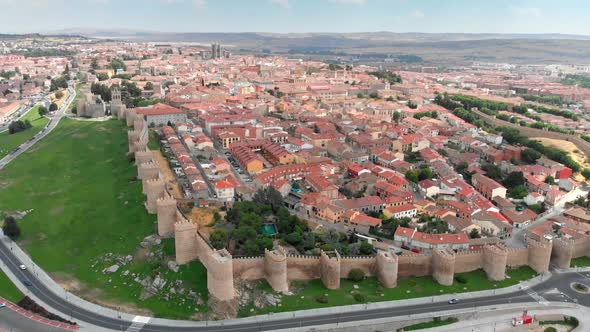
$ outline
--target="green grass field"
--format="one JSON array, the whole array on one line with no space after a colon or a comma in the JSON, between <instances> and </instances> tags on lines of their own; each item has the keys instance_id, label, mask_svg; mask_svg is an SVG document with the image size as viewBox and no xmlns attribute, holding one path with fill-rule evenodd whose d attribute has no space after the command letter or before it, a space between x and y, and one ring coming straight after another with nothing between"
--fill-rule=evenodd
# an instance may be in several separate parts
<instances>
[{"instance_id":1,"label":"green grass field","mask_svg":"<svg viewBox=\"0 0 590 332\"><path fill-rule=\"evenodd\" d=\"M0 296L14 303L18 303L24 296L23 294L0 269Z\"/></svg>"},{"instance_id":2,"label":"green grass field","mask_svg":"<svg viewBox=\"0 0 590 332\"><path fill-rule=\"evenodd\" d=\"M573 267L586 267L590 266L590 257L586 256L582 256L582 257L575 258L571 260L570 266Z\"/></svg>"},{"instance_id":3,"label":"green grass field","mask_svg":"<svg viewBox=\"0 0 590 332\"><path fill-rule=\"evenodd\" d=\"M135 165L129 163L125 155L127 151L127 129L121 121L87 122L64 119L52 133L5 168L0 174L0 211L34 210L19 222L22 232L19 242L39 265L58 279L72 279L80 282L83 295L111 304L149 309L155 316L173 318L188 318L195 312L195 307L174 300L164 301L152 298L142 302L138 298L142 288L130 276L124 277L118 273L107 275L95 271L91 266L97 259L107 253L122 255L135 255L143 237L155 233L156 215L148 215L143 205L144 197L141 191L141 182L133 180L137 173ZM132 272L161 271L166 279L184 281L198 292L202 292L206 301L206 271L200 263L195 263L174 274L167 269L139 261L120 269Z\"/></svg>"},{"instance_id":4,"label":"green grass field","mask_svg":"<svg viewBox=\"0 0 590 332\"><path fill-rule=\"evenodd\" d=\"M156 131L153 129L149 129L149 135L148 148L151 150L160 150L160 148L158 140Z\"/></svg>"},{"instance_id":5,"label":"green grass field","mask_svg":"<svg viewBox=\"0 0 590 332\"><path fill-rule=\"evenodd\" d=\"M21 119L22 121L29 120L33 127L23 131L15 134L11 134L7 131L0 133L0 159L7 155L13 150L17 147L31 138L40 131L46 125L49 120L44 117L40 117L37 110L37 105L24 115Z\"/></svg>"},{"instance_id":6,"label":"green grass field","mask_svg":"<svg viewBox=\"0 0 590 332\"><path fill-rule=\"evenodd\" d=\"M502 281L490 281L483 270L477 270L472 272L456 274L456 278L463 278L465 283L459 283L456 279L452 286L442 286L429 276L425 277L399 278L397 288L383 288L376 278L372 277L356 283L346 279L341 279L341 288L337 290L329 290L325 288L320 280L313 280L307 283L291 284L292 289L303 288L294 295L282 297L281 306L258 309L251 307L245 307L240 312L240 317L273 312L282 312L352 304L397 300L446 294L467 292L501 288L515 285L521 281L529 279L537 274L527 266L507 271L509 278ZM316 299L322 295L328 298L327 303L320 303ZM262 281L260 287L271 292L270 286ZM354 296L355 292L361 294L363 301L357 301ZM354 285L358 285L358 289L354 289Z\"/></svg>"},{"instance_id":7,"label":"green grass field","mask_svg":"<svg viewBox=\"0 0 590 332\"><path fill-rule=\"evenodd\" d=\"M81 83L77 83L75 86L75 91L76 95L74 99L70 105L67 110L67 113L71 113L73 108L77 105L77 101L80 96L80 92L83 87L85 87L86 84Z\"/></svg>"},{"instance_id":8,"label":"green grass field","mask_svg":"<svg viewBox=\"0 0 590 332\"><path fill-rule=\"evenodd\" d=\"M449 325L457 322L459 320L456 318L452 317L443 320L439 319L435 319L431 321L410 325L403 328L404 331L413 331L443 326Z\"/></svg>"}]
</instances>

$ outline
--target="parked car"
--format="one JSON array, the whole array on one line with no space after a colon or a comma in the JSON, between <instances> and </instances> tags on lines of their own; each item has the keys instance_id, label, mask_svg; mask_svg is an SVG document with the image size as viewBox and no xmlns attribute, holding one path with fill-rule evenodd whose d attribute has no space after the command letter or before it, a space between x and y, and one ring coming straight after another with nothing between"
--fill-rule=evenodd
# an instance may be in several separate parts
<instances>
[{"instance_id":1,"label":"parked car","mask_svg":"<svg viewBox=\"0 0 590 332\"><path fill-rule=\"evenodd\" d=\"M450 299L448 302L448 304L455 304L459 303L459 300L457 299Z\"/></svg>"},{"instance_id":2,"label":"parked car","mask_svg":"<svg viewBox=\"0 0 590 332\"><path fill-rule=\"evenodd\" d=\"M0 308L2 308L6 307L6 304L4 303L0 303Z\"/></svg>"}]
</instances>

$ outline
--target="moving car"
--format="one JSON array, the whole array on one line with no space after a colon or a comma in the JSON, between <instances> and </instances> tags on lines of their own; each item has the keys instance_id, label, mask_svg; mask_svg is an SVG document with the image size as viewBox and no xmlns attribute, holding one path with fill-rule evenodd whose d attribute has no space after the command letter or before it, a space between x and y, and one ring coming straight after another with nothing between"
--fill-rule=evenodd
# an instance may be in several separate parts
<instances>
[{"instance_id":1,"label":"moving car","mask_svg":"<svg viewBox=\"0 0 590 332\"><path fill-rule=\"evenodd\" d=\"M456 304L460 301L457 299L452 299L448 301L448 304Z\"/></svg>"},{"instance_id":2,"label":"moving car","mask_svg":"<svg viewBox=\"0 0 590 332\"><path fill-rule=\"evenodd\" d=\"M0 303L0 308L2 308L6 307L6 304L4 303Z\"/></svg>"},{"instance_id":3,"label":"moving car","mask_svg":"<svg viewBox=\"0 0 590 332\"><path fill-rule=\"evenodd\" d=\"M25 265L24 264L20 264L22 265L19 265L20 270L26 270L27 269Z\"/></svg>"},{"instance_id":4,"label":"moving car","mask_svg":"<svg viewBox=\"0 0 590 332\"><path fill-rule=\"evenodd\" d=\"M24 285L28 287L32 286L32 283L28 280L26 279L22 281Z\"/></svg>"}]
</instances>

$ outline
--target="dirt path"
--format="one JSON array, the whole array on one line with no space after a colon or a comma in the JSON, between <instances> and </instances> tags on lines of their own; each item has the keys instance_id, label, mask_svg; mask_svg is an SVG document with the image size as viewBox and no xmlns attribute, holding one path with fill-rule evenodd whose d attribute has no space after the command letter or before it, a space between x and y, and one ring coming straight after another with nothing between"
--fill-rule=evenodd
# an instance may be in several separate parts
<instances>
[{"instance_id":1,"label":"dirt path","mask_svg":"<svg viewBox=\"0 0 590 332\"><path fill-rule=\"evenodd\" d=\"M183 198L182 192L176 180L176 178L172 170L170 169L168 161L166 159L159 150L151 150L155 159L160 167L160 171L163 175L166 182L171 191L170 191L174 198L179 199Z\"/></svg>"}]
</instances>

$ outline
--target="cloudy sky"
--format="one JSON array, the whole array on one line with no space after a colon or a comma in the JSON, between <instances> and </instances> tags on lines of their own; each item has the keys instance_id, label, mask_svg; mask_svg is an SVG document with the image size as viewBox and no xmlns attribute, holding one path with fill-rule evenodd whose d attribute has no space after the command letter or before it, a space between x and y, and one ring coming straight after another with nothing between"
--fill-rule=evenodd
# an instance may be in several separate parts
<instances>
[{"instance_id":1,"label":"cloudy sky","mask_svg":"<svg viewBox=\"0 0 590 332\"><path fill-rule=\"evenodd\" d=\"M72 28L134 29L179 32L362 32L373 31L418 32L561 33L590 35L590 1L586 0L379 0L0 0L0 33L43 32Z\"/></svg>"}]
</instances>

